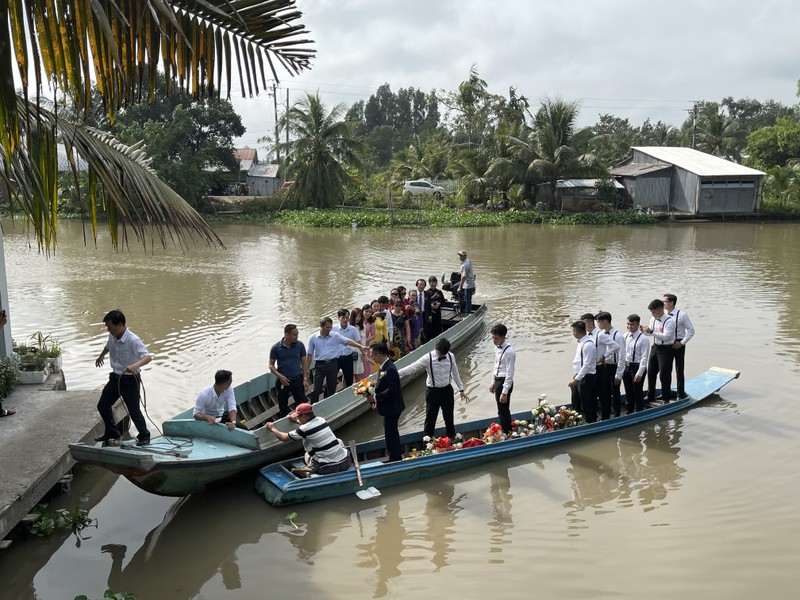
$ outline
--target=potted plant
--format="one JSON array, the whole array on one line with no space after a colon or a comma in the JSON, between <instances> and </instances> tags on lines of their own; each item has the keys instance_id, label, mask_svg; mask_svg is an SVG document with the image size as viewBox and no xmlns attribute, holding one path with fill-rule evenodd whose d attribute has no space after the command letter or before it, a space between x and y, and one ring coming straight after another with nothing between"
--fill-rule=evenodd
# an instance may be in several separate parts
<instances>
[{"instance_id":1,"label":"potted plant","mask_svg":"<svg viewBox=\"0 0 800 600\"><path fill-rule=\"evenodd\" d=\"M17 384L19 379L19 356L13 353L9 356L0 358L0 399L5 399Z\"/></svg>"},{"instance_id":2,"label":"potted plant","mask_svg":"<svg viewBox=\"0 0 800 600\"><path fill-rule=\"evenodd\" d=\"M39 384L44 383L50 373L50 367L45 357L36 352L32 354L28 354L22 357L20 366L19 381L22 384Z\"/></svg>"},{"instance_id":3,"label":"potted plant","mask_svg":"<svg viewBox=\"0 0 800 600\"><path fill-rule=\"evenodd\" d=\"M37 332L30 336L30 340L35 342L35 347L38 348L38 355L43 356L47 364L50 364L50 373L59 373L62 367L61 348L57 338L52 337L50 334L45 335L41 332Z\"/></svg>"}]
</instances>

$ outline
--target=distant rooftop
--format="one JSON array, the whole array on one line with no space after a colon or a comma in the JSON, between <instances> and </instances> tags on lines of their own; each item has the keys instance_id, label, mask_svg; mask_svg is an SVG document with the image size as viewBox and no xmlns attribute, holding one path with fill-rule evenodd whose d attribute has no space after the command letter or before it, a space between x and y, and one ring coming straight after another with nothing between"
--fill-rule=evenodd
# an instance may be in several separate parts
<instances>
[{"instance_id":1,"label":"distant rooftop","mask_svg":"<svg viewBox=\"0 0 800 600\"><path fill-rule=\"evenodd\" d=\"M674 165L660 162L654 163L635 163L629 162L629 163L616 167L610 170L610 174L614 176L637 176L672 168Z\"/></svg>"},{"instance_id":2,"label":"distant rooftop","mask_svg":"<svg viewBox=\"0 0 800 600\"><path fill-rule=\"evenodd\" d=\"M633 147L632 149L648 155L662 162L669 163L701 176L718 176L722 177L735 176L765 176L764 172L737 164L731 161L689 148L683 147L657 147Z\"/></svg>"}]
</instances>

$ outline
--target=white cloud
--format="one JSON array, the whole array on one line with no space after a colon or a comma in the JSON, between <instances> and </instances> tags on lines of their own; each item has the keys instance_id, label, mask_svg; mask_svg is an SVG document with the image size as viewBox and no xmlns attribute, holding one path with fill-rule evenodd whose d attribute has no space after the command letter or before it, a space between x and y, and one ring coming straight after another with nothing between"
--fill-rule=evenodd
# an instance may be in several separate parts
<instances>
[{"instance_id":1,"label":"white cloud","mask_svg":"<svg viewBox=\"0 0 800 600\"><path fill-rule=\"evenodd\" d=\"M473 63L493 93L506 94L510 85L535 102L544 95L582 100L581 125L595 123L599 113L611 113L639 124L647 117L679 126L694 100L718 101L727 96L795 103L800 37L796 32L800 4L783 0L770 0L754 3L743 0L715 1L632 2L628 0L566 0L558 3L539 0L406 0L402 2L383 0L297 0L317 53L311 70L296 77L282 76L280 98L283 104L287 87L292 101L305 91L320 93L327 105L365 100L382 84L388 82L394 92L401 87L454 90L466 78ZM274 131L273 101L265 96L243 100L233 91L231 97L249 132L236 143L256 146L256 139Z\"/></svg>"}]
</instances>

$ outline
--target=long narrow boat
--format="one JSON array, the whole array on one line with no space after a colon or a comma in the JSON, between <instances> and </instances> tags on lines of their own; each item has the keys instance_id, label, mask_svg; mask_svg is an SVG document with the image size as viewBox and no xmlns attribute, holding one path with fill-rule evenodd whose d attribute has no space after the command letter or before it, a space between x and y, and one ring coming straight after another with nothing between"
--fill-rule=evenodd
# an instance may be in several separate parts
<instances>
[{"instance_id":1,"label":"long narrow boat","mask_svg":"<svg viewBox=\"0 0 800 600\"><path fill-rule=\"evenodd\" d=\"M420 456L393 463L386 462L384 439L359 444L356 448L364 486L384 488L440 475L543 448L662 418L673 413L685 410L709 397L738 376L739 372L714 367L686 382L687 398L608 420L482 445ZM256 481L256 489L268 502L276 506L317 500L356 493L363 489L354 468L336 474L298 478L291 470L302 465L302 459L296 458L272 464L261 469ZM456 426L464 440L480 437L496 418L464 423ZM417 432L400 436L406 454L421 449L423 433ZM514 415L514 419L530 419L531 412ZM444 435L444 429L436 431L437 436Z\"/></svg>"},{"instance_id":2,"label":"long narrow boat","mask_svg":"<svg viewBox=\"0 0 800 600\"><path fill-rule=\"evenodd\" d=\"M141 447L135 445L135 440L126 441L117 446L70 444L71 455L76 461L96 465L122 475L145 491L166 496L181 496L202 491L247 472L303 450L299 442L281 443L263 425L279 414L274 394L275 377L269 372L235 387L238 412L246 421L245 427L230 431L222 424L211 425L194 419L191 408L163 422L163 435L152 438L150 445ZM352 421L369 410L369 404L350 387L314 404L315 412L326 419L335 429ZM445 302L442 308L444 334L455 348L464 344L480 330L487 310L485 305L475 306L475 312L468 316L461 314L453 302ZM434 348L437 337L397 361L398 367L408 365ZM286 431L294 428L294 424L285 417L274 421L277 428ZM411 378L401 381L405 385Z\"/></svg>"}]
</instances>

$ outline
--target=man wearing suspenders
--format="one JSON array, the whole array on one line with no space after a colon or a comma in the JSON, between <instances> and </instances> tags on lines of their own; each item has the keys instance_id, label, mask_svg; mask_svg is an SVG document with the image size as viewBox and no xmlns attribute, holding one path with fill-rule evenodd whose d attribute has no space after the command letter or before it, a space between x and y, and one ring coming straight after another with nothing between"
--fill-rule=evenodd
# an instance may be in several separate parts
<instances>
[{"instance_id":1,"label":"man wearing suspenders","mask_svg":"<svg viewBox=\"0 0 800 600\"><path fill-rule=\"evenodd\" d=\"M462 401L467 399L454 356L450 351L450 341L442 336L436 343L435 350L425 355L410 365L398 370L401 379L405 376L426 369L427 373L426 388L426 413L424 425L424 436L433 437L437 418L440 408L445 424L446 434L451 440L455 437L454 414L454 391L451 384L451 380L457 385Z\"/></svg>"},{"instance_id":2,"label":"man wearing suspenders","mask_svg":"<svg viewBox=\"0 0 800 600\"><path fill-rule=\"evenodd\" d=\"M597 421L597 406L595 377L596 373L596 349L594 341L587 334L585 321L577 321L572 324L572 334L578 345L573 363L573 377L568 385L571 390L571 401L573 409L583 414L587 422L591 423Z\"/></svg>"},{"instance_id":3,"label":"man wearing suspenders","mask_svg":"<svg viewBox=\"0 0 800 600\"><path fill-rule=\"evenodd\" d=\"M653 350L650 354L647 368L648 376L648 402L653 403L658 399L663 399L664 403L668 403L671 395L671 378L674 359L675 325L675 320L665 312L663 300L655 299L648 306L652 316L648 326L640 325L640 331L653 337ZM656 397L655 392L656 377L659 377L661 385L661 396Z\"/></svg>"},{"instance_id":4,"label":"man wearing suspenders","mask_svg":"<svg viewBox=\"0 0 800 600\"><path fill-rule=\"evenodd\" d=\"M675 358L674 359L677 383L677 394L679 399L686 398L684 367L686 345L691 340L694 335L695 331L691 322L686 312L676 309L677 296L673 294L664 294L663 300L667 313L674 318L676 325L676 338L673 345Z\"/></svg>"},{"instance_id":5,"label":"man wearing suspenders","mask_svg":"<svg viewBox=\"0 0 800 600\"><path fill-rule=\"evenodd\" d=\"M627 319L627 330L624 335L625 347L625 370L623 374L623 381L625 388L627 400L626 408L627 414L644 410L644 401L643 388L648 356L650 349L649 338L640 329L640 318L638 314L630 314Z\"/></svg>"},{"instance_id":6,"label":"man wearing suspenders","mask_svg":"<svg viewBox=\"0 0 800 600\"><path fill-rule=\"evenodd\" d=\"M605 420L611 417L611 407L616 418L621 415L621 396L620 389L625 366L625 346L622 334L611 325L612 318L610 313L604 311L596 314L596 319L599 329L605 333L618 347L611 346L611 355L605 357L603 381L598 380L598 386L604 386L604 393L599 394L601 399L602 419ZM607 400L603 402L603 398L610 398L611 402Z\"/></svg>"}]
</instances>

